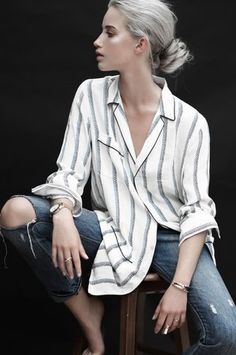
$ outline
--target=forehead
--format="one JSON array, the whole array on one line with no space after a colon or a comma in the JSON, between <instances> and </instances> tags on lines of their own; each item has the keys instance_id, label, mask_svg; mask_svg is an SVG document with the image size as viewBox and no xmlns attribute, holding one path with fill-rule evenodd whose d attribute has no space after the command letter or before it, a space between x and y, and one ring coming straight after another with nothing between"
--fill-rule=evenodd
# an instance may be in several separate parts
<instances>
[{"instance_id":1,"label":"forehead","mask_svg":"<svg viewBox=\"0 0 236 355\"><path fill-rule=\"evenodd\" d=\"M126 27L127 22L125 17L119 10L114 7L110 7L107 11L104 16L102 25L103 27L110 26L114 27L118 29L125 27Z\"/></svg>"}]
</instances>

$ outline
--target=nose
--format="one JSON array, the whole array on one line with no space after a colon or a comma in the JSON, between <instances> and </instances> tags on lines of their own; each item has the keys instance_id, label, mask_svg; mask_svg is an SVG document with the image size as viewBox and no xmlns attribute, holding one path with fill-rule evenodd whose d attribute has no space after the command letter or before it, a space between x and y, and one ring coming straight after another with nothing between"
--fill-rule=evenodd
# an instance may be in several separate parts
<instances>
[{"instance_id":1,"label":"nose","mask_svg":"<svg viewBox=\"0 0 236 355\"><path fill-rule=\"evenodd\" d=\"M93 45L94 43L95 48L98 48L102 46L101 41L101 33L94 42Z\"/></svg>"}]
</instances>

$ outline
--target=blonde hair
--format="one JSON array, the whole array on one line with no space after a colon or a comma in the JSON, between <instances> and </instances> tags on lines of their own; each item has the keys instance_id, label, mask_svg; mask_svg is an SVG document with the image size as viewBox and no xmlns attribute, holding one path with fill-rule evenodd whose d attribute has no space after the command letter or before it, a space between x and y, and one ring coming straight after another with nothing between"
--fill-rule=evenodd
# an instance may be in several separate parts
<instances>
[{"instance_id":1,"label":"blonde hair","mask_svg":"<svg viewBox=\"0 0 236 355\"><path fill-rule=\"evenodd\" d=\"M192 59L192 56L185 43L178 38L175 38L175 29L177 18L170 8L170 5L160 0L110 0L108 6L109 7L114 7L120 11L127 19L127 26L129 31L134 38L139 38L144 36L148 38L150 46L150 52L149 59L153 71L159 70L165 73L172 73L181 68L184 64Z\"/></svg>"}]
</instances>

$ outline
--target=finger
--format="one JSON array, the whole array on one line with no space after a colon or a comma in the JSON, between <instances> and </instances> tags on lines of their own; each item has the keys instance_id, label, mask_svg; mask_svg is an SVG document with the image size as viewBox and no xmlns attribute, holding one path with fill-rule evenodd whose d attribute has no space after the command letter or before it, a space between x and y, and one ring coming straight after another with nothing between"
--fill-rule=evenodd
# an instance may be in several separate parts
<instances>
[{"instance_id":1,"label":"finger","mask_svg":"<svg viewBox=\"0 0 236 355\"><path fill-rule=\"evenodd\" d=\"M80 239L79 244L79 253L81 257L87 260L88 258L89 260L89 258L85 250L81 241Z\"/></svg>"},{"instance_id":2,"label":"finger","mask_svg":"<svg viewBox=\"0 0 236 355\"><path fill-rule=\"evenodd\" d=\"M53 264L55 267L56 269L58 267L57 258L57 248L53 246L52 247L52 260Z\"/></svg>"},{"instance_id":3,"label":"finger","mask_svg":"<svg viewBox=\"0 0 236 355\"><path fill-rule=\"evenodd\" d=\"M80 277L82 273L81 270L81 262L80 258L79 251L75 250L72 250L73 263L76 275L79 277Z\"/></svg>"},{"instance_id":4,"label":"finger","mask_svg":"<svg viewBox=\"0 0 236 355\"><path fill-rule=\"evenodd\" d=\"M156 309L152 318L152 320L156 320L158 318L160 311L160 302L159 304L156 308Z\"/></svg>"},{"instance_id":5,"label":"finger","mask_svg":"<svg viewBox=\"0 0 236 355\"><path fill-rule=\"evenodd\" d=\"M64 251L64 259L65 257L64 263L66 271L69 277L72 279L74 278L73 265L73 259L70 253L67 252L66 254Z\"/></svg>"},{"instance_id":6,"label":"finger","mask_svg":"<svg viewBox=\"0 0 236 355\"><path fill-rule=\"evenodd\" d=\"M65 261L64 252L63 254L62 250L59 249L57 252L57 258L59 267L64 276L68 275L67 274L65 266Z\"/></svg>"},{"instance_id":7,"label":"finger","mask_svg":"<svg viewBox=\"0 0 236 355\"><path fill-rule=\"evenodd\" d=\"M180 328L182 324L181 317L181 315L177 316L174 318L174 321L176 328Z\"/></svg>"},{"instance_id":8,"label":"finger","mask_svg":"<svg viewBox=\"0 0 236 355\"><path fill-rule=\"evenodd\" d=\"M162 329L162 334L165 335L166 335L171 332L172 326L173 328L173 324L174 318L172 314L171 314L167 316L165 320L165 324L164 322Z\"/></svg>"},{"instance_id":9,"label":"finger","mask_svg":"<svg viewBox=\"0 0 236 355\"><path fill-rule=\"evenodd\" d=\"M181 315L179 323L179 327L178 325L179 328L185 323L186 319L186 312L183 312Z\"/></svg>"},{"instance_id":10,"label":"finger","mask_svg":"<svg viewBox=\"0 0 236 355\"><path fill-rule=\"evenodd\" d=\"M154 331L156 334L159 333L165 323L166 318L166 314L162 312L160 312L155 325Z\"/></svg>"},{"instance_id":11,"label":"finger","mask_svg":"<svg viewBox=\"0 0 236 355\"><path fill-rule=\"evenodd\" d=\"M177 314L173 317L172 318L172 325L171 323L170 324L168 319L167 323L171 325L168 331L168 333L172 332L173 331L177 328L179 327L181 316L181 314ZM171 319L170 321L171 322Z\"/></svg>"}]
</instances>

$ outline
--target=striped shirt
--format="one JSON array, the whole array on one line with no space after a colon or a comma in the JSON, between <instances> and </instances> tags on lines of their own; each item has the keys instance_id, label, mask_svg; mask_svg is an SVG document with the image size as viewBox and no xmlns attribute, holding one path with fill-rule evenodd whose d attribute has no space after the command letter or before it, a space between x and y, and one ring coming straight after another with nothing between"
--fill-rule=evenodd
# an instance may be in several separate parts
<instances>
[{"instance_id":1,"label":"striped shirt","mask_svg":"<svg viewBox=\"0 0 236 355\"><path fill-rule=\"evenodd\" d=\"M131 292L142 281L149 269L155 248L158 224L180 232L180 243L200 232L207 231L207 242L213 246L212 228L219 232L215 217L215 204L208 194L209 184L209 129L205 118L195 109L172 94L163 78L153 76L154 80L162 89L161 104L153 119L148 135L140 153L136 156L119 89L119 75L86 80L79 87L74 97L62 147L57 162L58 170L47 178L46 183L32 189L32 193L50 198L61 196L68 196L74 200L74 216L79 215L82 207L82 196L84 187L91 173L91 202L99 221L103 237L92 268L89 284L89 292L94 295L109 294L123 294Z\"/></svg>"}]
</instances>

